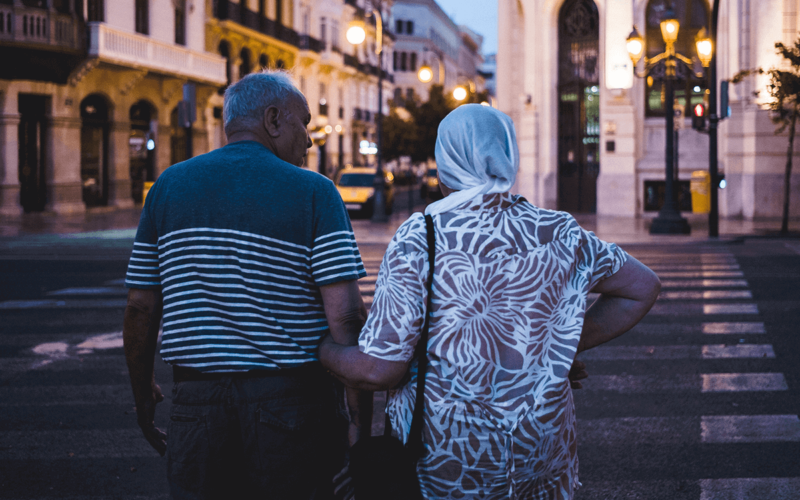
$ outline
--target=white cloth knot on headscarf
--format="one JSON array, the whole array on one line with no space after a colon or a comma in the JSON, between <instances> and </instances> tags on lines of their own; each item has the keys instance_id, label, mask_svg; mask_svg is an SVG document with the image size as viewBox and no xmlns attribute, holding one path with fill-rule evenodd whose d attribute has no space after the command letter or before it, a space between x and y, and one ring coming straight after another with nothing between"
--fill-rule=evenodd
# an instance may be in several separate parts
<instances>
[{"instance_id":1,"label":"white cloth knot on headscarf","mask_svg":"<svg viewBox=\"0 0 800 500\"><path fill-rule=\"evenodd\" d=\"M491 107L477 104L467 104L457 108L444 118L438 128L438 135L435 147L435 155L440 181L449 188L458 191L428 206L425 213L431 215L446 212L475 198L488 194L507 192L514 184L519 165L519 154L513 122L508 115Z\"/></svg>"}]
</instances>

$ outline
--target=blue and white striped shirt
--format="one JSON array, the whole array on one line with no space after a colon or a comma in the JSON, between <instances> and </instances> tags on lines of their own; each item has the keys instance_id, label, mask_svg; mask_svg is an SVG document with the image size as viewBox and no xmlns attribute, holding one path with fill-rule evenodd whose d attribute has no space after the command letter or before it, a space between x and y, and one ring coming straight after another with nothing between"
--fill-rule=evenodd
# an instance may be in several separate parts
<instances>
[{"instance_id":1,"label":"blue and white striped shirt","mask_svg":"<svg viewBox=\"0 0 800 500\"><path fill-rule=\"evenodd\" d=\"M129 288L162 289L164 305L161 356L167 363L195 368L203 372L291 368L317 359L317 348L328 327L318 287L366 275L345 207L333 184L323 176L286 164L259 143L244 140L168 168L159 178L148 195L140 221L125 282Z\"/></svg>"}]
</instances>

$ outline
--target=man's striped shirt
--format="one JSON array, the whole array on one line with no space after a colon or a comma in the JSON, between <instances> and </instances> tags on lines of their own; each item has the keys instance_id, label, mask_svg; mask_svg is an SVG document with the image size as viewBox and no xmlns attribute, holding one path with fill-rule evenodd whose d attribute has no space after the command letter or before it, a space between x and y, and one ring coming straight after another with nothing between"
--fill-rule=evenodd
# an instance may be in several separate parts
<instances>
[{"instance_id":1,"label":"man's striped shirt","mask_svg":"<svg viewBox=\"0 0 800 500\"><path fill-rule=\"evenodd\" d=\"M146 200L125 281L130 288L162 289L164 306L161 356L166 362L207 372L289 368L317 360L317 346L329 331L318 287L344 280L357 279L366 275L346 211L333 183L322 176L284 163L258 143L241 141L166 169L152 188Z\"/></svg>"}]
</instances>

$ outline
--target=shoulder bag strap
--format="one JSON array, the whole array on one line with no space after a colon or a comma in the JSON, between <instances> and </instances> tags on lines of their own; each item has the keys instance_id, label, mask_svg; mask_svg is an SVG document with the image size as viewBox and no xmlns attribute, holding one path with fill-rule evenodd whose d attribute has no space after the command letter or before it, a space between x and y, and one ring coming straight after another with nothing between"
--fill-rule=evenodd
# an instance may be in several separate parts
<instances>
[{"instance_id":1,"label":"shoulder bag strap","mask_svg":"<svg viewBox=\"0 0 800 500\"><path fill-rule=\"evenodd\" d=\"M422 434L424 407L424 393L426 382L426 375L428 364L427 349L432 303L432 289L434 273L435 253L435 237L433 221L431 215L425 215L427 237L429 269L427 284L427 300L423 327L420 338L416 347L416 356L418 360L416 400L407 445L414 459L421 458L423 450Z\"/></svg>"}]
</instances>

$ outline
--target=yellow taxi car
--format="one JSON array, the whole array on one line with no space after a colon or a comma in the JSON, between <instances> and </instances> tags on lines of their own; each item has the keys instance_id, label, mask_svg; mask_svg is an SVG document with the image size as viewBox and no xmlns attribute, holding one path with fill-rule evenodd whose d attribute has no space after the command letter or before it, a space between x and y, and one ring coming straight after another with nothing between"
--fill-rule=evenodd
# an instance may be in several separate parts
<instances>
[{"instance_id":1,"label":"yellow taxi car","mask_svg":"<svg viewBox=\"0 0 800 500\"><path fill-rule=\"evenodd\" d=\"M352 167L340 171L335 178L335 183L348 211L358 212L370 218L374 211L374 201L375 197L374 180L377 168L361 167ZM393 176L390 172L385 172L385 206L386 214L392 213L394 195Z\"/></svg>"}]
</instances>

